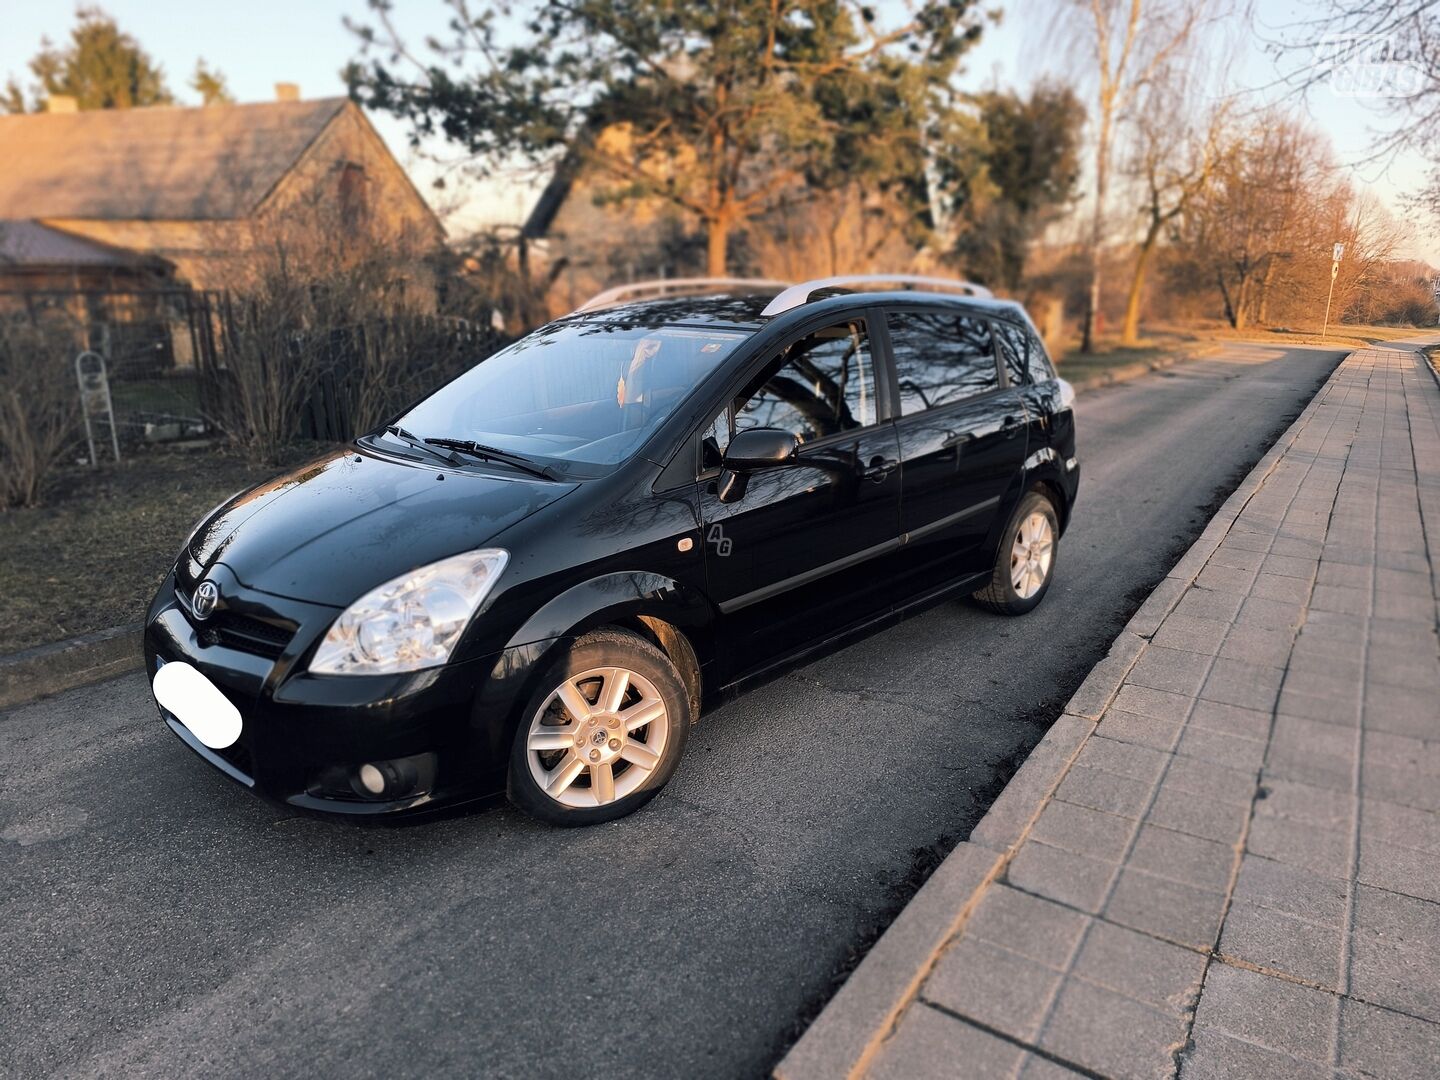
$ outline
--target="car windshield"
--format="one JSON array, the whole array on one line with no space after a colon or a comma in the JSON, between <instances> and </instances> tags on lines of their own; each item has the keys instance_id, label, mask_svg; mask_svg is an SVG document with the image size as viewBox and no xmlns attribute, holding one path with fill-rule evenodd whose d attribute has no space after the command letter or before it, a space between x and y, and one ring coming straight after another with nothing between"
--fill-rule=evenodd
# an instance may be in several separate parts
<instances>
[{"instance_id":1,"label":"car windshield","mask_svg":"<svg viewBox=\"0 0 1440 1080\"><path fill-rule=\"evenodd\" d=\"M464 441L517 455L567 474L600 473L629 457L687 394L707 376L747 335L741 332L684 326L640 327L627 323L585 320L545 326L490 357L436 392L395 421L398 428L420 440Z\"/></svg>"}]
</instances>

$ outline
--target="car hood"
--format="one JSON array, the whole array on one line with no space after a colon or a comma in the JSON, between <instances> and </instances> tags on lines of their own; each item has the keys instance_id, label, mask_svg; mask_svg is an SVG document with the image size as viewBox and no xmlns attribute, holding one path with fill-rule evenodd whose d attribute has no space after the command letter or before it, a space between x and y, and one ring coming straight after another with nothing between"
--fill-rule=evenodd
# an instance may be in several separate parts
<instances>
[{"instance_id":1,"label":"car hood","mask_svg":"<svg viewBox=\"0 0 1440 1080\"><path fill-rule=\"evenodd\" d=\"M369 590L420 565L482 546L517 522L574 490L577 485L487 472L477 468L445 469L353 449L338 451L228 500L197 529L188 552L205 569L222 562L247 587L277 595L339 607L347 606Z\"/></svg>"}]
</instances>

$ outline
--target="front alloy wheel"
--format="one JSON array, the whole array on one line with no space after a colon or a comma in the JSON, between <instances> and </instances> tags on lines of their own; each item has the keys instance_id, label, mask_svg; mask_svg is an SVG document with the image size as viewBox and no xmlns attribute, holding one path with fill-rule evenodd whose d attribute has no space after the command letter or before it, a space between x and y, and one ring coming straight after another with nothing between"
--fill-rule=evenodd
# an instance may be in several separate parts
<instances>
[{"instance_id":1,"label":"front alloy wheel","mask_svg":"<svg viewBox=\"0 0 1440 1080\"><path fill-rule=\"evenodd\" d=\"M628 631L604 628L581 637L550 671L521 722L512 747L509 789L512 801L532 815L555 824L582 825L611 820L634 811L660 791L678 763L690 722L690 700L680 677L668 657L652 643Z\"/></svg>"},{"instance_id":2,"label":"front alloy wheel","mask_svg":"<svg viewBox=\"0 0 1440 1080\"><path fill-rule=\"evenodd\" d=\"M642 675L625 667L604 667L584 671L561 682L531 721L527 738L527 761L532 779L551 798L565 806L577 808L606 806L635 792L663 758L669 730L666 705L653 684Z\"/></svg>"}]
</instances>

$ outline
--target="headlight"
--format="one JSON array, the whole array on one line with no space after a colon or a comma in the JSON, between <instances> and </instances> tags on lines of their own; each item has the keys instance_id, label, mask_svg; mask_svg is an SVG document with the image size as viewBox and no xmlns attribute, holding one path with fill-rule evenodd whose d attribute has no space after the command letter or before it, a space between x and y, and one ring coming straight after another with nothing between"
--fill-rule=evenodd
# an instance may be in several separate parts
<instances>
[{"instance_id":1,"label":"headlight","mask_svg":"<svg viewBox=\"0 0 1440 1080\"><path fill-rule=\"evenodd\" d=\"M347 608L330 628L309 666L309 671L324 674L385 674L418 670L445 664L469 621L493 587L508 560L508 553L500 549L480 549L433 563L403 575L367 593Z\"/></svg>"}]
</instances>

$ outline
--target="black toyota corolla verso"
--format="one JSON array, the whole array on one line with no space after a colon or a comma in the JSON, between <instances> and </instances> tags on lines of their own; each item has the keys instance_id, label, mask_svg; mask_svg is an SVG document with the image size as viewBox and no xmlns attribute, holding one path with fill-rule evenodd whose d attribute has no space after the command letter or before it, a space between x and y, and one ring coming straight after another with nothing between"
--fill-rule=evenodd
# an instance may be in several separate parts
<instances>
[{"instance_id":1,"label":"black toyota corolla verso","mask_svg":"<svg viewBox=\"0 0 1440 1080\"><path fill-rule=\"evenodd\" d=\"M356 443L228 501L198 524L148 611L145 650L162 718L196 753L240 783L298 808L370 816L410 814L503 794L547 822L584 825L620 817L646 803L672 776L700 710L804 660L951 597L970 595L994 612L1024 614L1047 592L1078 482L1071 390L1056 374L1023 308L961 282L832 278L785 288L734 283L651 300L608 294L495 354Z\"/></svg>"}]
</instances>

